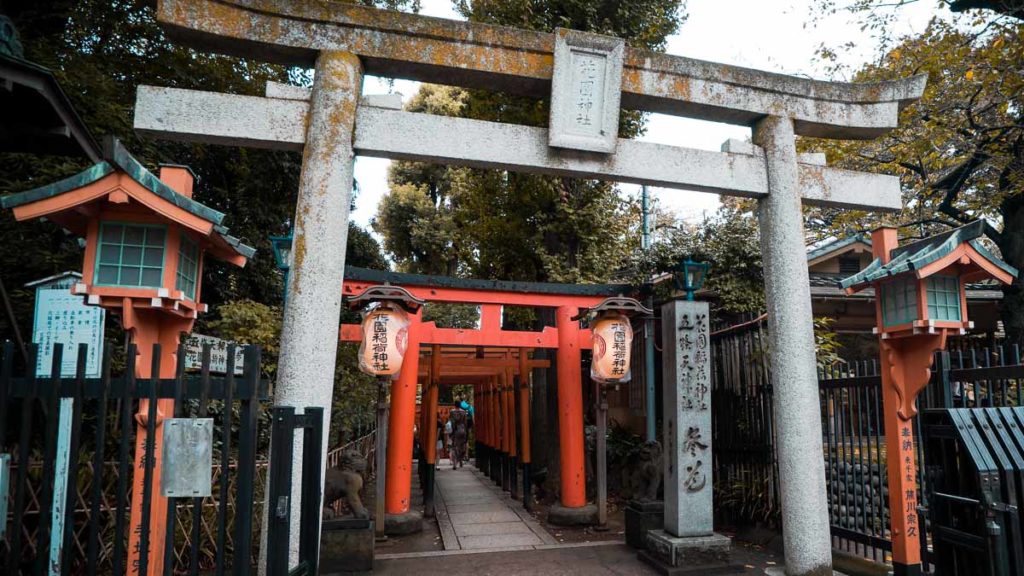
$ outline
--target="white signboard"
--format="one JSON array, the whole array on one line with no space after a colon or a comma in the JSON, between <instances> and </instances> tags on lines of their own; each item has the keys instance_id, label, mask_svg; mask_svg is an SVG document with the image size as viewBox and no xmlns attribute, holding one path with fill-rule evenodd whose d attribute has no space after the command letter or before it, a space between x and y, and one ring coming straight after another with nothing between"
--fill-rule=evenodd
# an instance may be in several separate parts
<instances>
[{"instance_id":1,"label":"white signboard","mask_svg":"<svg viewBox=\"0 0 1024 576\"><path fill-rule=\"evenodd\" d=\"M105 319L105 309L86 305L82 297L71 293L71 286L81 280L81 273L67 272L25 285L36 290L33 342L38 344L36 375L42 378L51 376L55 344L64 344L59 377L74 377L77 373L78 347L83 343L87 345L85 377L95 378L100 377ZM58 432L52 505L52 536L50 542L49 575L59 576L61 572L62 552L68 475L73 398L61 397L59 407Z\"/></svg>"},{"instance_id":2,"label":"white signboard","mask_svg":"<svg viewBox=\"0 0 1024 576\"><path fill-rule=\"evenodd\" d=\"M88 345L85 373L87 377L100 377L105 317L105 310L99 307L85 305L82 297L71 293L69 288L80 279L77 274L68 274L36 285L36 301L33 334L33 342L39 345L36 370L37 377L49 377L51 373L54 344L60 343L64 345L61 369L61 377L72 377L76 376L78 347L82 342Z\"/></svg>"},{"instance_id":3,"label":"white signboard","mask_svg":"<svg viewBox=\"0 0 1024 576\"><path fill-rule=\"evenodd\" d=\"M211 344L211 359L209 368L211 373L223 374L227 372L228 346L231 342L215 337L194 333L188 335L185 341L185 368L197 370L202 369L202 350L204 344ZM236 345L235 352L234 375L242 375L244 366L244 345Z\"/></svg>"}]
</instances>

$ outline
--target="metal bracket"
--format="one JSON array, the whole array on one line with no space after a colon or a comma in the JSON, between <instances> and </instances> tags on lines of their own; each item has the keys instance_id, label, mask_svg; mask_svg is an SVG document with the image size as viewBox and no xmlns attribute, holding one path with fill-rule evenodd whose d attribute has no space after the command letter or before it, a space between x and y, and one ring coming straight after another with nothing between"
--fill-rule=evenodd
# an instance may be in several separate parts
<instances>
[{"instance_id":1,"label":"metal bracket","mask_svg":"<svg viewBox=\"0 0 1024 576\"><path fill-rule=\"evenodd\" d=\"M581 309L579 314L570 320L577 321L585 318L592 314L597 314L604 311L617 311L622 312L631 317L650 318L654 318L654 313L653 309L648 308L634 298L620 296L606 298L595 307Z\"/></svg>"},{"instance_id":2,"label":"metal bracket","mask_svg":"<svg viewBox=\"0 0 1024 576\"><path fill-rule=\"evenodd\" d=\"M396 303L409 313L414 313L427 302L414 296L404 288L386 283L382 285L372 286L357 295L346 299L348 306L352 308L359 308L364 304L368 304L374 302L392 302Z\"/></svg>"}]
</instances>

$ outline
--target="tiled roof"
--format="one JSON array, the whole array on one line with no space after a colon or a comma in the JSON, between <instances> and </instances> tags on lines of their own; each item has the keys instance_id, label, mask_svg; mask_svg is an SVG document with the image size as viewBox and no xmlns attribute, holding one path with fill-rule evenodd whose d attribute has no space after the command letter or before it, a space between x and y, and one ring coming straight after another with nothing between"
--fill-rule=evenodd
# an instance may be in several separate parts
<instances>
[{"instance_id":1,"label":"tiled roof","mask_svg":"<svg viewBox=\"0 0 1024 576\"><path fill-rule=\"evenodd\" d=\"M119 169L128 175L136 182L161 198L214 225L214 233L230 246L239 254L248 259L254 255L255 249L244 244L238 239L228 234L229 229L221 224L225 215L177 192L150 172L129 153L119 142L115 141L109 158L75 175L51 184L0 198L0 207L7 209L57 196L86 186L103 178Z\"/></svg>"},{"instance_id":2,"label":"tiled roof","mask_svg":"<svg viewBox=\"0 0 1024 576\"><path fill-rule=\"evenodd\" d=\"M814 260L824 255L841 249L857 242L861 242L871 246L871 242L870 237L866 234L856 234L856 235L840 238L808 251L807 256L808 261Z\"/></svg>"},{"instance_id":3,"label":"tiled roof","mask_svg":"<svg viewBox=\"0 0 1024 576\"><path fill-rule=\"evenodd\" d=\"M976 221L947 232L898 247L890 253L891 260L885 264L878 258L858 273L842 280L840 286L845 289L854 286L868 284L884 278L919 269L948 255L963 243L968 243L990 262L1014 276L1018 273L1016 269L993 255L985 248L979 240L990 228L985 220Z\"/></svg>"}]
</instances>

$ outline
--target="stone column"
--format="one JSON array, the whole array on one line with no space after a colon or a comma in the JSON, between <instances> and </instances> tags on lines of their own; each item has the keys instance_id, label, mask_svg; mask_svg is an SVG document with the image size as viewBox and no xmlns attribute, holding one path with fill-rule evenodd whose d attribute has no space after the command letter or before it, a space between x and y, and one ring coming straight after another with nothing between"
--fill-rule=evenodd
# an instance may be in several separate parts
<instances>
[{"instance_id":1,"label":"stone column","mask_svg":"<svg viewBox=\"0 0 1024 576\"><path fill-rule=\"evenodd\" d=\"M349 208L353 177L353 130L362 84L362 67L358 57L349 53L325 51L317 59L310 105L295 219L292 254L281 340L278 373L274 394L275 404L295 407L300 411L307 407L324 407L324 437L328 437L335 368ZM301 466L295 465L293 474L292 518L299 518ZM291 565L297 560L299 531L295 526L290 535ZM301 454L301 435L297 435L295 454ZM327 442L323 446L325 466ZM264 510L274 509L269 502Z\"/></svg>"},{"instance_id":2,"label":"stone column","mask_svg":"<svg viewBox=\"0 0 1024 576\"><path fill-rule=\"evenodd\" d=\"M729 537L713 533L713 501L709 309L708 303L678 300L662 305L663 376L664 516L663 529L647 532L646 549L639 553L640 558L658 567L660 572L674 573L683 567L696 571L697 567L707 572L723 571L730 567L731 543Z\"/></svg>"},{"instance_id":3,"label":"stone column","mask_svg":"<svg viewBox=\"0 0 1024 576\"><path fill-rule=\"evenodd\" d=\"M831 574L831 545L822 450L822 436L811 304L793 122L789 118L770 116L759 122L754 128L753 141L765 150L770 195L759 201L758 206L771 350L771 361L783 524L787 575L792 576Z\"/></svg>"}]
</instances>

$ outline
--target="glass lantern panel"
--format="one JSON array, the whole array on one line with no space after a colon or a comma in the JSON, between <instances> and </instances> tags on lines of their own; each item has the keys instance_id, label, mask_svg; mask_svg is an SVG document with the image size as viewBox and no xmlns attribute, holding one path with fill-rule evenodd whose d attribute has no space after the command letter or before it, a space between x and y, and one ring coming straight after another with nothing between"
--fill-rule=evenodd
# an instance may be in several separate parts
<instances>
[{"instance_id":1,"label":"glass lantern panel","mask_svg":"<svg viewBox=\"0 0 1024 576\"><path fill-rule=\"evenodd\" d=\"M153 268L145 268L142 272L142 285L151 286L159 286L162 282L162 270Z\"/></svg>"},{"instance_id":2,"label":"glass lantern panel","mask_svg":"<svg viewBox=\"0 0 1024 576\"><path fill-rule=\"evenodd\" d=\"M116 245L103 245L100 252L100 264L112 264L116 265L119 261L120 257L120 247Z\"/></svg>"},{"instance_id":3,"label":"glass lantern panel","mask_svg":"<svg viewBox=\"0 0 1024 576\"><path fill-rule=\"evenodd\" d=\"M163 226L103 222L101 226L96 284L131 287L158 287L162 284L163 260L165 232Z\"/></svg>"},{"instance_id":4,"label":"glass lantern panel","mask_svg":"<svg viewBox=\"0 0 1024 576\"><path fill-rule=\"evenodd\" d=\"M111 224L104 224L101 238L103 243L114 243L118 244L122 241L123 227L119 225Z\"/></svg>"},{"instance_id":5,"label":"glass lantern panel","mask_svg":"<svg viewBox=\"0 0 1024 576\"><path fill-rule=\"evenodd\" d=\"M928 309L928 318L932 320L945 321L962 321L959 277L953 276L932 276L925 281L926 286Z\"/></svg>"},{"instance_id":6,"label":"glass lantern panel","mask_svg":"<svg viewBox=\"0 0 1024 576\"><path fill-rule=\"evenodd\" d=\"M97 284L116 284L118 279L118 270L117 266L101 265L98 270Z\"/></svg>"},{"instance_id":7,"label":"glass lantern panel","mask_svg":"<svg viewBox=\"0 0 1024 576\"><path fill-rule=\"evenodd\" d=\"M886 283L882 287L882 301L883 323L885 327L895 326L912 322L918 318L917 301L917 279L909 278Z\"/></svg>"},{"instance_id":8,"label":"glass lantern panel","mask_svg":"<svg viewBox=\"0 0 1024 576\"><path fill-rule=\"evenodd\" d=\"M122 266L120 272L120 276L118 284L124 286L140 286L140 268L131 266Z\"/></svg>"},{"instance_id":9,"label":"glass lantern panel","mask_svg":"<svg viewBox=\"0 0 1024 576\"><path fill-rule=\"evenodd\" d=\"M197 281L198 262L199 252L197 244L184 234L182 234L179 252L179 258L176 285L176 289L181 290L187 298L194 300Z\"/></svg>"}]
</instances>

